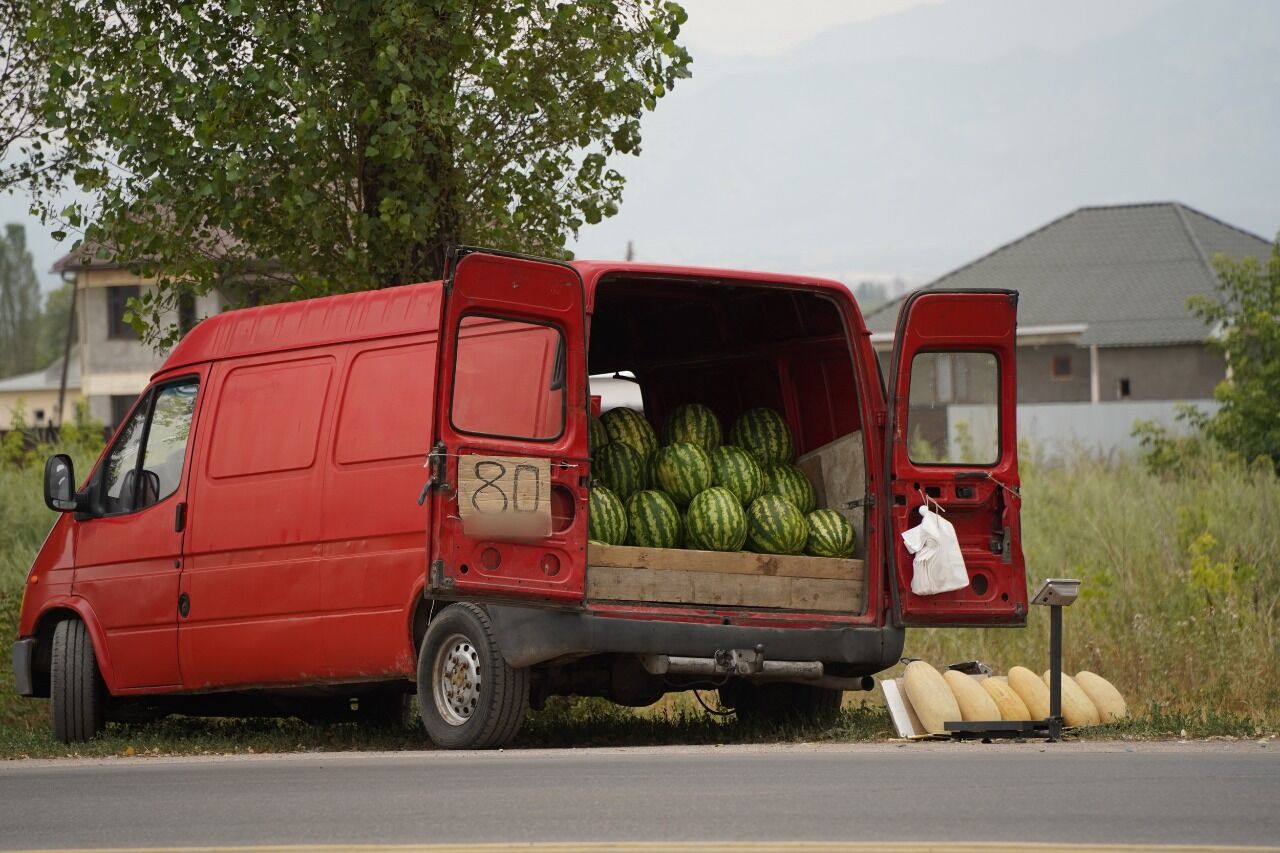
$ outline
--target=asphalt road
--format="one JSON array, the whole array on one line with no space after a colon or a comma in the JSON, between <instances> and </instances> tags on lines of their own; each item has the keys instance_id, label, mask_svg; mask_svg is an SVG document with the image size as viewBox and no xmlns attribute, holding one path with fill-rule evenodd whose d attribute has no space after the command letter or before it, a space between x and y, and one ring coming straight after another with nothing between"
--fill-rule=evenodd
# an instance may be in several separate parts
<instances>
[{"instance_id":1,"label":"asphalt road","mask_svg":"<svg viewBox=\"0 0 1280 853\"><path fill-rule=\"evenodd\" d=\"M804 842L963 841L1280 845L1280 745L1239 744L938 744L507 751L500 753L317 754L201 759L125 759L0 763L0 845L3 849L491 842L666 842L665 850L682 841Z\"/></svg>"}]
</instances>

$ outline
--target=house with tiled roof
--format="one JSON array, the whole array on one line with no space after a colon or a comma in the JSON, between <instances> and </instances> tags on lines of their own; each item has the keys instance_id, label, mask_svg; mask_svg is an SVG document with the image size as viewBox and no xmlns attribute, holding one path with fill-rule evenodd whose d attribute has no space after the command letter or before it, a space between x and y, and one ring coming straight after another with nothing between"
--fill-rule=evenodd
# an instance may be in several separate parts
<instances>
[{"instance_id":1,"label":"house with tiled roof","mask_svg":"<svg viewBox=\"0 0 1280 853\"><path fill-rule=\"evenodd\" d=\"M79 394L88 402L90 414L110 427L118 425L161 364L166 354L143 342L124 318L128 299L139 297L155 282L138 276L123 263L95 251L93 245L86 245L60 258L54 265L52 271L75 283L76 348L72 358L79 380ZM225 310L229 301L217 290L199 297L183 296L176 309L162 315L162 323L177 323L184 333L202 319Z\"/></svg>"},{"instance_id":2,"label":"house with tiled roof","mask_svg":"<svg viewBox=\"0 0 1280 853\"><path fill-rule=\"evenodd\" d=\"M1178 202L1081 207L925 285L927 289L1005 288L1018 290L1018 387L1020 404L1101 403L1116 401L1199 401L1211 399L1214 387L1227 375L1223 358L1204 344L1213 331L1187 309L1188 296L1217 296L1217 278L1210 261L1219 253L1237 260L1251 256L1266 262L1271 242ZM885 360L891 348L900 298L868 314L873 343ZM945 394L963 385L943 376L936 391Z\"/></svg>"}]
</instances>

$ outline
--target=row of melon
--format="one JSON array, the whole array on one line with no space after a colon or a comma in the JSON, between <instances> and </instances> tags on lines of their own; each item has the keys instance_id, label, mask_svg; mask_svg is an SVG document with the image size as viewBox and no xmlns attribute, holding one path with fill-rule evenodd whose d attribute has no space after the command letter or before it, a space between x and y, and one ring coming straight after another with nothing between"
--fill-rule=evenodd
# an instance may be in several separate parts
<instances>
[{"instance_id":1,"label":"row of melon","mask_svg":"<svg viewBox=\"0 0 1280 853\"><path fill-rule=\"evenodd\" d=\"M903 681L908 700L925 730L932 734L945 734L945 722L1042 720L1048 717L1050 709L1049 671L1038 677L1029 669L1019 666L1010 668L1007 678L993 677L979 678L951 669L940 674L931 664L916 660L907 665ZM1074 678L1063 672L1061 694L1062 716L1066 726L1089 726L1118 721L1127 716L1127 706L1121 694L1111 683L1090 671L1080 671Z\"/></svg>"},{"instance_id":2,"label":"row of melon","mask_svg":"<svg viewBox=\"0 0 1280 853\"><path fill-rule=\"evenodd\" d=\"M594 481L590 511L590 537L597 542L654 547L683 547L717 551L736 551L745 548L762 553L852 557L856 546L853 526L835 510L817 509L814 488L803 471L791 464L794 442L784 417L769 408L748 409L733 422L726 445L721 423L709 407L695 403L678 406L667 416L662 433L665 444L660 445L657 433L640 412L624 408L612 409L590 423Z\"/></svg>"}]
</instances>

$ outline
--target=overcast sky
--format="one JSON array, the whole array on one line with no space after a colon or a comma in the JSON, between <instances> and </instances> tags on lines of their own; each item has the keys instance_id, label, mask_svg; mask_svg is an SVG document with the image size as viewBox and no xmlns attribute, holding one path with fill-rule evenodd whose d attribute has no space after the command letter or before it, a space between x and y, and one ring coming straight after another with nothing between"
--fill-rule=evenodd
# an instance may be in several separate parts
<instances>
[{"instance_id":1,"label":"overcast sky","mask_svg":"<svg viewBox=\"0 0 1280 853\"><path fill-rule=\"evenodd\" d=\"M1280 224L1280 98L1279 2L1270 0L787 0L684 0L690 17L681 38L694 54L694 78L679 84L645 120L643 156L617 161L628 182L620 216L584 230L572 247L579 257L620 257L632 239L641 260L710 264L831 275L849 281L900 276L916 284L930 279L1083 204L1177 199L1271 238ZM24 198L0 195L0 222L26 221L38 269L43 275L61 251L27 214Z\"/></svg>"}]
</instances>

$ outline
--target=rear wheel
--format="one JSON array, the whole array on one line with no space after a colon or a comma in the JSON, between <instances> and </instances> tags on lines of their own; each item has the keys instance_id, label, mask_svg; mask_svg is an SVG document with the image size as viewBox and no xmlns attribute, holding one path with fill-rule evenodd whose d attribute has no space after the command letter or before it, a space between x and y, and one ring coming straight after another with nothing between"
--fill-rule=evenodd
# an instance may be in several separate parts
<instances>
[{"instance_id":1,"label":"rear wheel","mask_svg":"<svg viewBox=\"0 0 1280 853\"><path fill-rule=\"evenodd\" d=\"M68 619L57 624L54 630L51 652L51 711L54 738L64 743L88 741L103 729L105 708L106 690L98 670L95 653L85 624L77 619Z\"/></svg>"},{"instance_id":2,"label":"rear wheel","mask_svg":"<svg viewBox=\"0 0 1280 853\"><path fill-rule=\"evenodd\" d=\"M775 723L785 721L821 721L831 719L839 713L844 691L792 683L770 683L755 685L743 682L734 682L719 690L721 703L735 710L738 720L745 723Z\"/></svg>"},{"instance_id":3,"label":"rear wheel","mask_svg":"<svg viewBox=\"0 0 1280 853\"><path fill-rule=\"evenodd\" d=\"M457 603L443 609L429 625L419 654L418 687L420 711L427 733L439 747L451 749L484 749L501 747L513 740L524 720L528 707L530 687L528 670L513 668L502 657L489 617L482 607L470 603Z\"/></svg>"}]
</instances>

